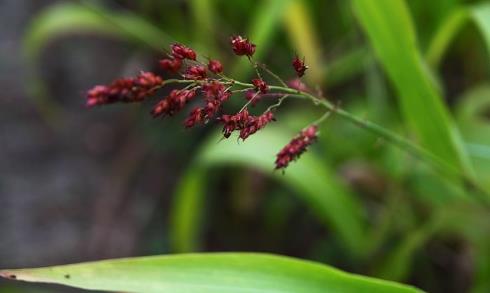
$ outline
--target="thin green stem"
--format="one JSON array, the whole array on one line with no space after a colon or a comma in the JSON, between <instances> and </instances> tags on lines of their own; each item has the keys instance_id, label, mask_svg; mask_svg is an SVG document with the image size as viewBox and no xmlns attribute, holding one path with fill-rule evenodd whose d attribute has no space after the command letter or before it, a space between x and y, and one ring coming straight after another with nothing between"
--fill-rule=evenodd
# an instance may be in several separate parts
<instances>
[{"instance_id":1,"label":"thin green stem","mask_svg":"<svg viewBox=\"0 0 490 293\"><path fill-rule=\"evenodd\" d=\"M286 83L285 83L283 79L273 72L267 68L268 67L264 64L257 63L263 70L273 77L284 87L288 87Z\"/></svg>"}]
</instances>

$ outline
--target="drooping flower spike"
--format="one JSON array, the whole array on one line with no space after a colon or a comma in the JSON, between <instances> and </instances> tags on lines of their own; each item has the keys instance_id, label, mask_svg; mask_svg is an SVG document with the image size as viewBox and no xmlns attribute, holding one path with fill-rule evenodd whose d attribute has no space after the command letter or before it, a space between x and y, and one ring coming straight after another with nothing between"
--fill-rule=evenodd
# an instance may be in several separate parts
<instances>
[{"instance_id":1,"label":"drooping flower spike","mask_svg":"<svg viewBox=\"0 0 490 293\"><path fill-rule=\"evenodd\" d=\"M312 125L302 131L283 148L277 155L275 163L276 165L276 169L283 169L287 167L289 163L299 158L307 149L307 147L316 141L318 129L316 125Z\"/></svg>"}]
</instances>

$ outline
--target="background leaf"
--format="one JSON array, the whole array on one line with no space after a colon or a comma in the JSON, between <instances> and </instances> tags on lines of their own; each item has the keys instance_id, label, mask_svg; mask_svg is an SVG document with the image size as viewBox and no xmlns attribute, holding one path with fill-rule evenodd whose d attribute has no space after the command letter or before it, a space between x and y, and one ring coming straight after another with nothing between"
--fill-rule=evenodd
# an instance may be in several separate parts
<instances>
[{"instance_id":1,"label":"background leaf","mask_svg":"<svg viewBox=\"0 0 490 293\"><path fill-rule=\"evenodd\" d=\"M378 58L397 91L399 103L406 122L425 148L448 163L467 173L471 177L473 173L467 154L462 146L462 142L448 111L442 97L435 87L433 79L422 60L417 45L415 33L408 10L403 0L382 0L378 1L360 0L354 0L352 3L360 22L372 44Z\"/></svg>"},{"instance_id":2,"label":"background leaf","mask_svg":"<svg viewBox=\"0 0 490 293\"><path fill-rule=\"evenodd\" d=\"M218 143L219 134L213 134L203 146L197 157L196 164L192 165L179 190L192 183L199 175L194 174L196 166L205 173L207 168L223 165L237 165L255 168L272 176L295 190L297 194L314 212L317 217L324 223L332 227L343 243L355 256L363 253L365 230L363 222L363 214L360 204L353 194L338 180L330 169L312 152L305 154L301 159L290 166L284 175L278 172L273 173L273 160L275 154L295 135L277 127L270 126L249 138L246 142L238 144L235 137ZM198 206L191 204L197 209L189 211L189 205L193 202L202 202L203 188L196 190L190 187L186 193L178 193L173 211L175 212L172 230L174 232L172 237L179 239L195 239L195 236L183 235L183 231L178 227L188 226L192 219L196 220L195 215L202 212ZM179 240L180 245L173 248L177 251L185 251L186 247L195 246ZM196 229L186 228L191 233L195 233ZM198 221L193 225L199 225Z\"/></svg>"}]
</instances>

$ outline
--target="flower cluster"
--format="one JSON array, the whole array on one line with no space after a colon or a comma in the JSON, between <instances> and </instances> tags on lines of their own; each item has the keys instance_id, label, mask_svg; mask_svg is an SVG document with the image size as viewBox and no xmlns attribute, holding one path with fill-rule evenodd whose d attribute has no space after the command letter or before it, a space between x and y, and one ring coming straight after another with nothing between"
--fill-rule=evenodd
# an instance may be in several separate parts
<instances>
[{"instance_id":1,"label":"flower cluster","mask_svg":"<svg viewBox=\"0 0 490 293\"><path fill-rule=\"evenodd\" d=\"M304 130L296 137L289 142L278 154L275 162L276 166L276 169L283 169L287 167L291 161L298 159L306 150L308 146L312 144L317 138L317 134L318 130L316 125L312 125Z\"/></svg>"},{"instance_id":2,"label":"flower cluster","mask_svg":"<svg viewBox=\"0 0 490 293\"><path fill-rule=\"evenodd\" d=\"M182 78L165 80L152 72L144 72L133 78L119 79L106 86L102 85L96 86L87 92L87 105L91 107L98 105L110 104L118 102L141 102L154 94L165 85L174 83L187 85L184 87L171 89L168 95L156 102L151 111L152 117L160 117L171 116L185 109L188 104L196 104L190 112L184 122L184 127L189 128L215 120L223 124L223 136L228 139L236 130L240 139L245 140L275 120L273 111L277 109L291 88L300 91L306 91L306 86L298 79L287 87L269 86L257 70L257 78L253 78L249 83L242 83L225 76L223 65L219 60L211 59L206 63L200 62L194 50L181 44L172 44L166 58L159 61L159 66L168 73L178 75ZM316 138L317 126L311 126L290 142L277 156L276 169L284 168L293 160L299 157ZM234 53L239 56L246 56L258 71L258 64L253 61L252 57L257 46L242 36L233 36L231 40L231 47ZM223 105L234 95L243 92L247 102L239 111L232 114L223 114ZM276 104L272 105L260 114L254 115L249 112L249 105L254 106L265 96L280 99ZM307 68L303 61L296 56L292 64L299 78L303 76ZM276 78L278 77L271 73Z\"/></svg>"}]
</instances>

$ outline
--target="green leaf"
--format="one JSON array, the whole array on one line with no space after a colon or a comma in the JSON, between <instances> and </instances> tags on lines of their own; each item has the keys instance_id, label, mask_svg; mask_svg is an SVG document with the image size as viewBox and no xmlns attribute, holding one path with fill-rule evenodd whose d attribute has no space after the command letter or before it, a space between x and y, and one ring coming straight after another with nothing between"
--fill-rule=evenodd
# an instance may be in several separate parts
<instances>
[{"instance_id":1,"label":"green leaf","mask_svg":"<svg viewBox=\"0 0 490 293\"><path fill-rule=\"evenodd\" d=\"M466 173L468 177L472 178L474 174L462 144L461 139L442 97L438 91L428 70L420 55L412 22L409 12L404 1L400 0L381 0L377 1L363 0L353 0L353 5L360 22L375 51L378 59L397 90L400 107L407 124L421 142L422 146L443 160L448 164Z\"/></svg>"},{"instance_id":2,"label":"green leaf","mask_svg":"<svg viewBox=\"0 0 490 293\"><path fill-rule=\"evenodd\" d=\"M213 293L272 292L276 293L287 292L294 293L355 292L423 292L415 288L386 281L351 274L317 263L285 257L264 254L244 253L211 253L209 254L192 254L131 258L34 269L8 270L0 272L1 276L32 282L54 283L92 290L157 293L166 292L175 292L184 293L188 292Z\"/></svg>"},{"instance_id":3,"label":"green leaf","mask_svg":"<svg viewBox=\"0 0 490 293\"><path fill-rule=\"evenodd\" d=\"M215 4L213 0L192 0L188 2L193 16L194 30L193 28L194 40L196 41L196 45L195 49L203 55L211 57L217 53L217 50L215 45L216 29L215 21L216 17L214 11L216 11Z\"/></svg>"},{"instance_id":4,"label":"green leaf","mask_svg":"<svg viewBox=\"0 0 490 293\"><path fill-rule=\"evenodd\" d=\"M120 37L126 40L139 43L154 49L159 50L170 42L170 38L163 32L142 18L136 15L128 13L116 13L104 10L95 6L70 3L63 3L51 6L38 15L31 23L28 27L24 42L24 49L27 56L30 60L36 60L45 45L50 41L60 36L73 33L88 32Z\"/></svg>"},{"instance_id":5,"label":"green leaf","mask_svg":"<svg viewBox=\"0 0 490 293\"><path fill-rule=\"evenodd\" d=\"M204 191L206 188L206 172L201 168L195 168L192 164L185 175L180 181L174 196L174 202L172 206L170 234L171 236L171 246L175 252L190 252L199 250L199 224L202 216L200 212L203 208L204 196Z\"/></svg>"},{"instance_id":6,"label":"green leaf","mask_svg":"<svg viewBox=\"0 0 490 293\"><path fill-rule=\"evenodd\" d=\"M487 50L490 55L490 3L482 3L474 6L463 7L456 9L450 14L446 18L441 24L432 39L425 55L428 64L433 68L437 68L441 61L449 46L456 36L469 21L473 21L479 30L487 47Z\"/></svg>"},{"instance_id":7,"label":"green leaf","mask_svg":"<svg viewBox=\"0 0 490 293\"><path fill-rule=\"evenodd\" d=\"M211 167L227 165L237 165L255 168L274 177L281 182L291 187L297 194L312 210L319 219L324 223L331 226L347 249L354 255L362 255L365 251L365 231L362 208L358 200L340 181L322 160L311 151L307 152L301 159L289 166L284 175L279 172L273 172L273 162L276 154L291 138L294 134L287 132L280 128L271 125L265 129L249 138L246 142L238 143L234 137L218 143L219 134L213 134L207 143L205 143L197 157L196 163L192 165L189 172L195 173L194 167L200 169L205 173ZM186 217L194 217L203 210L192 202L202 202L204 190L188 189L193 192L180 193L175 202L172 229L172 238L177 238L180 245L173 248L180 252L185 251L185 247L195 247L197 244L184 244L186 239L192 241L197 236L187 235L179 228L189 227L191 220ZM181 186L192 185L192 180L196 180L193 176L187 175L183 182L181 182L179 190L186 190ZM191 233L195 232L197 228L185 228ZM194 226L198 226L200 222L194 222ZM189 206L196 207L189 211Z\"/></svg>"}]
</instances>

